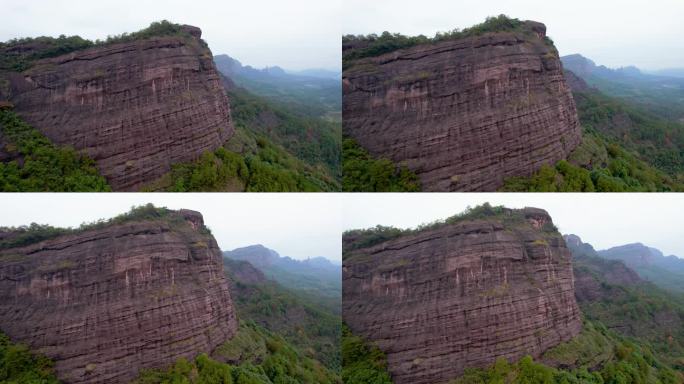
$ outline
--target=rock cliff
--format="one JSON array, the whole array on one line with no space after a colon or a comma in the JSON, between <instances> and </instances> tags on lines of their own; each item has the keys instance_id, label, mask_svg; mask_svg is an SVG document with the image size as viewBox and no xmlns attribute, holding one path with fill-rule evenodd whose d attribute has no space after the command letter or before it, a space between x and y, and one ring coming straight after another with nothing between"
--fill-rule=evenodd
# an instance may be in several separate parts
<instances>
[{"instance_id":1,"label":"rock cliff","mask_svg":"<svg viewBox=\"0 0 684 384\"><path fill-rule=\"evenodd\" d=\"M234 335L238 326L218 244L204 227L202 216L197 212L182 210L154 220L132 220L65 235L24 246L0 249L0 328L14 341L27 344L32 350L46 355L54 360L58 377L66 383L126 383L134 379L141 368L161 368L182 357L191 358L202 352L208 352Z\"/></svg>"},{"instance_id":2,"label":"rock cliff","mask_svg":"<svg viewBox=\"0 0 684 384\"><path fill-rule=\"evenodd\" d=\"M382 157L407 166L418 174L425 191L492 191L502 186L505 178L516 176L529 176L544 164L551 164L566 157L580 142L581 134L574 102L569 88L564 79L562 66L555 49L545 35L546 27L542 24L528 21L517 31L491 33L419 45L376 56L352 60L343 71L343 131L376 157ZM360 48L351 44L342 48L348 52Z\"/></svg>"},{"instance_id":3,"label":"rock cliff","mask_svg":"<svg viewBox=\"0 0 684 384\"><path fill-rule=\"evenodd\" d=\"M551 219L545 211L532 208L521 210L507 210L502 214L479 219L464 219L457 222L406 234L394 239L369 246L357 247L349 243L363 241L356 236L344 237L343 286L343 318L353 332L377 344L387 354L388 368L395 383L442 383L461 375L465 367L483 367L502 357L514 360L529 354L536 358L549 348L576 335L582 327L575 297L570 254L561 235L553 228Z\"/></svg>"},{"instance_id":4,"label":"rock cliff","mask_svg":"<svg viewBox=\"0 0 684 384\"><path fill-rule=\"evenodd\" d=\"M184 25L182 34L154 37L88 48L63 55L39 60L23 72L5 72L0 77L6 85L4 92L15 106L16 112L55 143L83 150L96 161L100 172L115 190L134 190L168 172L171 164L196 159L204 151L217 149L233 134L228 99L213 61L211 52L200 39L201 33L199 28Z\"/></svg>"}]
</instances>

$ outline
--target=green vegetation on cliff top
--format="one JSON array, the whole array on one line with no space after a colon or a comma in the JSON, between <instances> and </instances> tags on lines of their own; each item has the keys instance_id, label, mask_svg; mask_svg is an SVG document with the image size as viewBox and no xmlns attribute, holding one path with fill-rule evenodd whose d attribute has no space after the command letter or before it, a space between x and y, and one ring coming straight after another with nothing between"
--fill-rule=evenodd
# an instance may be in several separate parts
<instances>
[{"instance_id":1,"label":"green vegetation on cliff top","mask_svg":"<svg viewBox=\"0 0 684 384\"><path fill-rule=\"evenodd\" d=\"M343 66L347 67L352 61L360 58L377 56L397 50L423 44L435 43L448 40L454 40L491 33L502 32L513 32L532 33L532 29L524 21L501 14L495 17L487 17L484 22L462 30L456 29L446 32L439 32L432 38L422 35L410 37L397 33L384 32L379 36L375 34L365 35L345 35L342 40L343 44L351 47L343 52ZM553 41L546 36L545 41L549 46L553 47Z\"/></svg>"},{"instance_id":2,"label":"green vegetation on cliff top","mask_svg":"<svg viewBox=\"0 0 684 384\"><path fill-rule=\"evenodd\" d=\"M372 228L348 230L343 233L343 259L347 252L376 245L396 238L442 227L442 226L455 224L463 221L483 219L498 219L503 220L504 224L511 226L519 225L525 223L523 209L510 209L503 206L493 206L486 202L481 205L473 207L468 207L462 212L454 215L442 220L437 220L433 222L422 224L415 228L402 229L390 226L385 226L379 225ZM542 229L543 232L557 234L559 230L551 223L548 221Z\"/></svg>"},{"instance_id":3,"label":"green vegetation on cliff top","mask_svg":"<svg viewBox=\"0 0 684 384\"><path fill-rule=\"evenodd\" d=\"M19 118L15 113L7 110L0 110L0 146L4 138L5 144L0 150L17 159L6 162L0 162L0 191L19 191L23 192L34 191L68 192L79 191L109 191L110 189L106 181L98 172L92 159L69 148L60 148L51 143L45 136Z\"/></svg>"},{"instance_id":4,"label":"green vegetation on cliff top","mask_svg":"<svg viewBox=\"0 0 684 384\"><path fill-rule=\"evenodd\" d=\"M169 217L173 211L166 208L158 208L149 202L148 204L139 206L134 206L127 212L108 219L102 219L88 223L82 223L78 228L66 228L56 227L34 223L27 226L13 227L0 227L0 232L5 233L11 233L11 235L0 241L0 250L24 246L64 235L79 233L87 230L100 229L109 226L132 221L155 220ZM210 233L209 229L206 226L203 231Z\"/></svg>"},{"instance_id":5,"label":"green vegetation on cliff top","mask_svg":"<svg viewBox=\"0 0 684 384\"><path fill-rule=\"evenodd\" d=\"M61 35L57 38L43 36L34 38L13 39L0 44L0 70L7 70L20 72L29 69L35 61L46 58L54 57L88 48L138 40L161 36L181 36L192 37L179 25L165 20L153 22L148 27L137 32L120 34L122 35L109 36L104 40L91 41L77 36L69 36ZM21 47L30 47L30 49L18 49Z\"/></svg>"}]
</instances>

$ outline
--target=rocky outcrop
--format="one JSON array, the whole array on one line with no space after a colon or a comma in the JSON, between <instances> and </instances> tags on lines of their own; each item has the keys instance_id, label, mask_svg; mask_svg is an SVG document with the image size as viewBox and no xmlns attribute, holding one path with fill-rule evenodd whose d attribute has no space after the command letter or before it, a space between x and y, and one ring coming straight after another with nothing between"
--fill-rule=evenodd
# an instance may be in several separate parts
<instances>
[{"instance_id":1,"label":"rocky outcrop","mask_svg":"<svg viewBox=\"0 0 684 384\"><path fill-rule=\"evenodd\" d=\"M593 89L586 83L586 81L569 70L564 70L564 76L567 83L572 92L587 92Z\"/></svg>"},{"instance_id":2,"label":"rocky outcrop","mask_svg":"<svg viewBox=\"0 0 684 384\"><path fill-rule=\"evenodd\" d=\"M8 72L2 75L10 85L10 99L19 115L55 143L83 150L96 161L100 172L115 190L135 190L168 172L172 163L194 160L204 151L217 149L233 134L229 104L210 51L200 39L200 28L184 26L185 34L157 37L90 48L60 56L37 61L31 68L21 73Z\"/></svg>"},{"instance_id":3,"label":"rocky outcrop","mask_svg":"<svg viewBox=\"0 0 684 384\"><path fill-rule=\"evenodd\" d=\"M44 354L54 360L58 377L66 383L129 383L142 368L162 368L182 357L191 358L202 352L208 352L236 334L237 322L217 243L205 228L200 213L182 210L155 220L132 220L70 234L24 246L0 250L0 328L14 341L26 344L34 351Z\"/></svg>"},{"instance_id":4,"label":"rocky outcrop","mask_svg":"<svg viewBox=\"0 0 684 384\"><path fill-rule=\"evenodd\" d=\"M562 65L552 44L546 40L544 24L527 22L520 32L493 33L421 45L384 54L352 61L343 72L343 131L376 157L382 157L407 166L419 175L423 189L430 191L492 191L502 186L505 178L516 176L529 176L545 164L551 164L566 157L580 142L580 128L572 95L563 77ZM346 50L360 49L352 44Z\"/></svg>"},{"instance_id":5,"label":"rocky outcrop","mask_svg":"<svg viewBox=\"0 0 684 384\"><path fill-rule=\"evenodd\" d=\"M622 262L617 260L608 260L601 258L591 245L583 242L578 235L564 235L564 239L573 256L573 272L575 280L575 295L579 303L592 302L603 300L614 300L625 293L615 289L611 286L633 286L644 282L637 273Z\"/></svg>"},{"instance_id":6,"label":"rocky outcrop","mask_svg":"<svg viewBox=\"0 0 684 384\"><path fill-rule=\"evenodd\" d=\"M247 261L228 259L230 258L223 258L224 265L229 272L230 280L233 285L238 284L256 285L266 283L268 280L262 271Z\"/></svg>"},{"instance_id":7,"label":"rocky outcrop","mask_svg":"<svg viewBox=\"0 0 684 384\"><path fill-rule=\"evenodd\" d=\"M343 318L353 332L377 344L387 354L388 368L395 383L442 383L461 375L465 367L484 367L501 357L516 360L528 354L537 357L549 348L576 335L581 329L580 315L575 299L570 252L545 211L531 208L520 210L508 210L502 214L475 220L465 220L403 235L394 239L358 249L350 241L362 241L358 237L344 238L345 248L343 267Z\"/></svg>"}]
</instances>

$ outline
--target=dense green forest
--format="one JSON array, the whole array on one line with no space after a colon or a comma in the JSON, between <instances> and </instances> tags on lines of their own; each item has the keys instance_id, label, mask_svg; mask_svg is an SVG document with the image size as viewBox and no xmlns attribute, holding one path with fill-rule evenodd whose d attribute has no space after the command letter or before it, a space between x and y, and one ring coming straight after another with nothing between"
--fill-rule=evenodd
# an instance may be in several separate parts
<instances>
[{"instance_id":1,"label":"dense green forest","mask_svg":"<svg viewBox=\"0 0 684 384\"><path fill-rule=\"evenodd\" d=\"M495 17L487 17L484 22L462 30L456 29L446 32L439 32L432 38L422 35L409 37L398 33L383 32L380 36L375 34L365 35L345 35L342 40L343 46L351 47L343 51L343 64L345 68L354 60L366 57L370 57L421 44L434 43L447 40L455 40L473 36L477 36L493 32L511 32L532 33L531 29L521 20L501 14ZM546 43L553 48L553 42L547 36Z\"/></svg>"},{"instance_id":2,"label":"dense green forest","mask_svg":"<svg viewBox=\"0 0 684 384\"><path fill-rule=\"evenodd\" d=\"M585 128L581 144L571 154L567 160L561 160L553 166L546 165L530 177L517 177L506 179L501 191L518 192L617 192L638 191L645 192L668 191L684 191L684 183L673 177L641 160L636 153L628 151L613 140L608 139L602 134L591 128Z\"/></svg>"},{"instance_id":3,"label":"dense green forest","mask_svg":"<svg viewBox=\"0 0 684 384\"><path fill-rule=\"evenodd\" d=\"M217 348L212 357L202 353L192 361L181 359L171 367L165 370L153 370L142 372L135 384L282 384L334 384L341 383L339 377L314 360L304 356L282 338L250 321L242 321L237 334L234 338Z\"/></svg>"},{"instance_id":4,"label":"dense green forest","mask_svg":"<svg viewBox=\"0 0 684 384\"><path fill-rule=\"evenodd\" d=\"M390 376L387 372L387 367L386 358L384 354L380 349L361 338L353 334L347 326L343 325L341 348L343 365L342 372L342 379L345 384L392 384Z\"/></svg>"},{"instance_id":5,"label":"dense green forest","mask_svg":"<svg viewBox=\"0 0 684 384\"><path fill-rule=\"evenodd\" d=\"M148 27L137 32L120 34L122 35L109 36L104 40L91 41L77 36L69 36L61 35L57 38L43 36L34 38L28 38L14 39L0 44L0 70L7 70L20 72L29 69L37 60L58 56L87 48L137 40L158 36L168 36L173 35L191 37L188 33L183 30L181 25L164 20L151 23ZM30 49L16 49L20 47L30 47Z\"/></svg>"},{"instance_id":6,"label":"dense green forest","mask_svg":"<svg viewBox=\"0 0 684 384\"><path fill-rule=\"evenodd\" d=\"M257 96L239 88L235 88L229 91L231 106L231 116L235 125L247 128L255 134L265 136L275 143L281 146L298 158L312 166L324 165L332 176L339 177L340 171L341 123L308 116L294 112L285 107L279 102L268 101L261 97Z\"/></svg>"},{"instance_id":7,"label":"dense green forest","mask_svg":"<svg viewBox=\"0 0 684 384\"><path fill-rule=\"evenodd\" d=\"M592 74L583 78L591 86L596 88L606 95L623 101L639 111L675 122L684 122L684 105L681 101L684 97L684 79L648 75L624 76L614 76L607 78Z\"/></svg>"},{"instance_id":8,"label":"dense green forest","mask_svg":"<svg viewBox=\"0 0 684 384\"><path fill-rule=\"evenodd\" d=\"M404 166L398 166L387 159L375 159L364 149L360 146L351 138L345 138L343 141L342 154L343 161L342 168L343 175L342 182L342 189L346 192L420 192L420 184L417 175Z\"/></svg>"},{"instance_id":9,"label":"dense green forest","mask_svg":"<svg viewBox=\"0 0 684 384\"><path fill-rule=\"evenodd\" d=\"M321 362L333 372L339 372L341 366L339 347L341 329L340 296L333 298L323 295L315 295L288 289L273 280L257 282L241 279L239 271L243 268L254 268L246 261L239 261L224 257L223 262L227 274L233 283L233 298L240 319L248 319L280 335L291 344L309 356Z\"/></svg>"},{"instance_id":10,"label":"dense green forest","mask_svg":"<svg viewBox=\"0 0 684 384\"><path fill-rule=\"evenodd\" d=\"M59 384L53 372L53 362L43 356L32 354L25 345L12 343L7 336L0 332L0 382L8 384Z\"/></svg>"},{"instance_id":11,"label":"dense green forest","mask_svg":"<svg viewBox=\"0 0 684 384\"><path fill-rule=\"evenodd\" d=\"M668 120L657 115L644 108L619 98L607 96L599 92L578 92L573 95L577 105L580 121L585 128L592 129L604 135L618 143L626 149L635 151L640 154L640 158L671 176L680 180L684 179L684 123Z\"/></svg>"},{"instance_id":12,"label":"dense green forest","mask_svg":"<svg viewBox=\"0 0 684 384\"><path fill-rule=\"evenodd\" d=\"M8 110L0 110L0 146L4 140L4 147L0 148L0 152L8 154L13 160L0 163L0 191L43 191L62 192L85 191L107 191L111 190L106 181L98 172L92 159L69 148L58 148L43 135L35 129L27 124L13 112Z\"/></svg>"},{"instance_id":13,"label":"dense green forest","mask_svg":"<svg viewBox=\"0 0 684 384\"><path fill-rule=\"evenodd\" d=\"M589 275L599 283L600 289L593 294L599 297L593 300L579 300L579 305L585 317L593 322L599 322L625 337L632 338L638 345L648 345L660 361L684 373L684 329L681 324L684 319L684 296L677 292L670 292L658 287L652 283L644 281L635 284L621 285L608 282L603 276L603 271L613 269L612 263L623 263L618 261L603 259L594 252L590 255L572 248L574 274L579 278Z\"/></svg>"}]
</instances>

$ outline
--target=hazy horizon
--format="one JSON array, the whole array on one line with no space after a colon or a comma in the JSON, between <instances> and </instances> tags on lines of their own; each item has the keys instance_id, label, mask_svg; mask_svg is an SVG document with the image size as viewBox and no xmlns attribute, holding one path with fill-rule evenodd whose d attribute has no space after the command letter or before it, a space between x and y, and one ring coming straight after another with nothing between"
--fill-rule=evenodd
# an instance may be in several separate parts
<instances>
[{"instance_id":1,"label":"hazy horizon","mask_svg":"<svg viewBox=\"0 0 684 384\"><path fill-rule=\"evenodd\" d=\"M109 194L86 193L78 194L1 194L0 199L0 226L15 226L27 225L33 222L60 227L77 227L84 222L92 222L102 218L107 219L128 211L131 207L151 203L157 206L176 210L182 208L196 210L203 214L205 223L211 230L221 250L225 251L250 245L261 244L276 251L282 256L287 256L299 260L316 257L324 257L338 264L341 259L341 205L335 205L323 194L301 194L267 193L259 194L157 193L153 194L139 193Z\"/></svg>"},{"instance_id":2,"label":"hazy horizon","mask_svg":"<svg viewBox=\"0 0 684 384\"><path fill-rule=\"evenodd\" d=\"M532 20L544 23L547 28L547 35L553 39L561 56L579 53L600 65L614 68L634 65L645 70L684 68L684 44L681 39L681 16L684 12L684 2L677 0L652 0L646 6L640 0L611 0L599 1L579 0L561 7L555 2L539 0L519 0L514 2L503 0L424 0L418 7L410 0L377 0L373 2L358 0L344 0L343 17L343 34L379 34L385 31L413 36L422 34L431 37L440 32L466 28L482 22L488 17L502 14L523 20Z\"/></svg>"},{"instance_id":3,"label":"hazy horizon","mask_svg":"<svg viewBox=\"0 0 684 384\"><path fill-rule=\"evenodd\" d=\"M114 35L141 30L153 22L165 19L175 23L193 25L202 28L202 38L208 43L213 55L226 54L256 68L277 66L293 71L308 69L325 69L337 71L341 69L340 26L339 20L341 0L295 0L284 2L273 0L257 0L246 2L218 2L207 0L189 2L178 0L168 0L162 3L128 0L108 0L98 1L72 0L67 3L47 0L25 0L18 2L2 2L3 22L0 26L0 43L15 38L46 36L77 35L91 40L106 39L108 35Z\"/></svg>"},{"instance_id":4,"label":"hazy horizon","mask_svg":"<svg viewBox=\"0 0 684 384\"><path fill-rule=\"evenodd\" d=\"M598 193L488 193L466 194L433 193L429 194L395 194L383 196L372 194L357 194L345 196L344 209L342 222L344 230L369 228L378 225L385 225L403 228L414 228L419 225L443 219L464 211L467 206L475 206L487 202L493 205L503 205L510 208L536 207L547 210L562 234L575 234L598 250L639 242L658 249L666 256L673 254L684 259L684 241L681 236L679 223L684 215L684 194L660 194L638 193L630 194Z\"/></svg>"}]
</instances>

